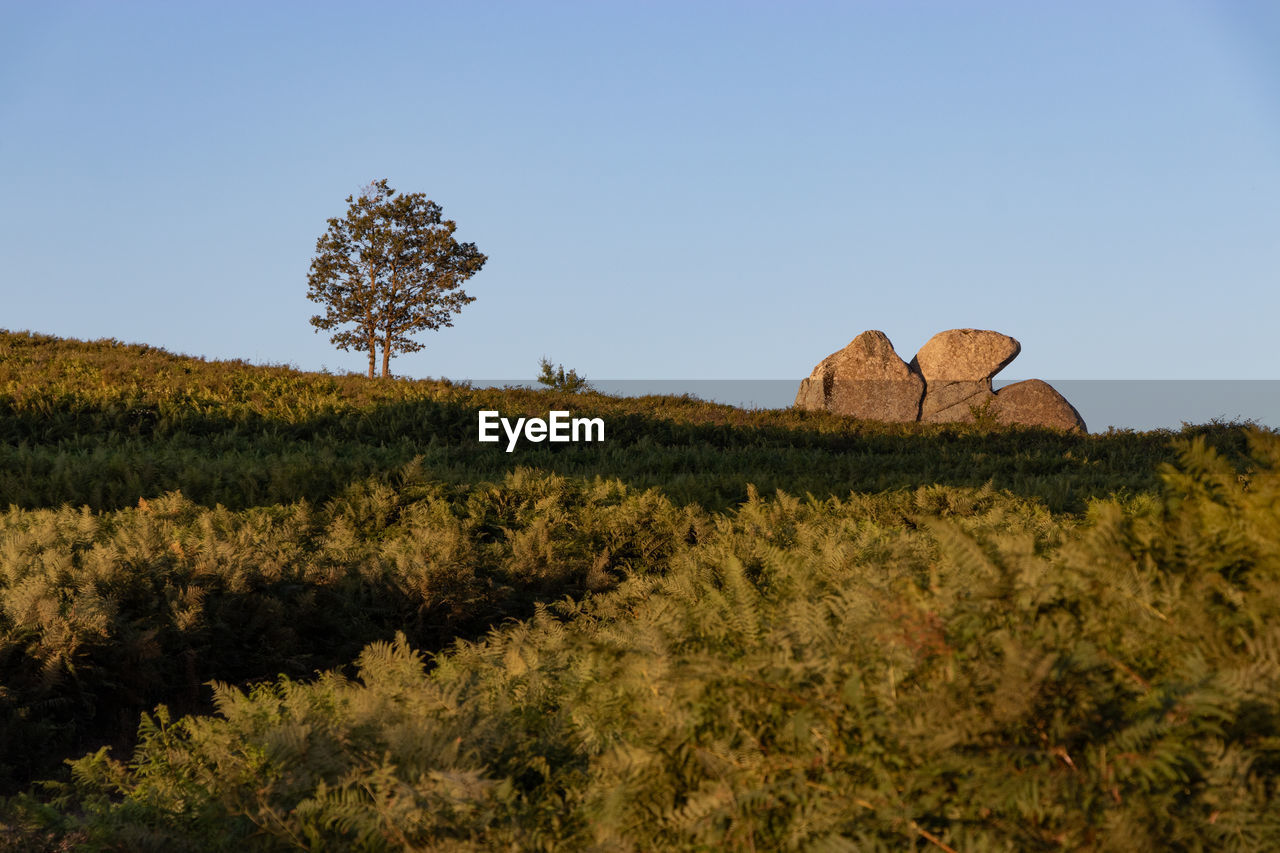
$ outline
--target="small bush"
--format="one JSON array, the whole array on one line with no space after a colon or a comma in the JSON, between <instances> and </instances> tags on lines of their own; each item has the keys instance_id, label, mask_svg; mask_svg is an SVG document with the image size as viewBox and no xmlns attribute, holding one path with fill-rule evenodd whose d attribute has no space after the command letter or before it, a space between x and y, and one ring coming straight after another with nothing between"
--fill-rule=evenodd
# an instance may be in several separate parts
<instances>
[{"instance_id":1,"label":"small bush","mask_svg":"<svg viewBox=\"0 0 1280 853\"><path fill-rule=\"evenodd\" d=\"M571 393L577 393L592 390L586 378L579 376L575 370L571 369L567 373L562 364L554 367L549 359L544 357L539 360L540 372L537 381L541 384L553 390Z\"/></svg>"}]
</instances>

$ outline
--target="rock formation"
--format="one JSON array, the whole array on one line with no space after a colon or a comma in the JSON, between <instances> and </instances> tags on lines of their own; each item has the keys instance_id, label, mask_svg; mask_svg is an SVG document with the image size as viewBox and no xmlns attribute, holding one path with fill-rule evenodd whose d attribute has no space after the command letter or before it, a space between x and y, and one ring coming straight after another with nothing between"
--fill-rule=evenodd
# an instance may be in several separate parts
<instances>
[{"instance_id":1,"label":"rock formation","mask_svg":"<svg viewBox=\"0 0 1280 853\"><path fill-rule=\"evenodd\" d=\"M909 365L898 356L888 338L881 331L864 331L843 349L823 359L800 385L794 406L807 410L822 410L862 419L886 421L973 422L975 410L988 410L1002 423L1086 431L1085 423L1072 405L1048 384L1040 380L1026 380L993 392L992 378L1020 353L1020 343L1011 337L990 330L958 329L935 334L918 352Z\"/></svg>"},{"instance_id":2,"label":"rock formation","mask_svg":"<svg viewBox=\"0 0 1280 853\"><path fill-rule=\"evenodd\" d=\"M824 410L856 418L886 421L913 421L918 420L921 400L925 389L924 381L897 354L888 338L880 331L872 330L861 333L843 349L830 355L817 365L807 379L803 379L794 404L801 409Z\"/></svg>"},{"instance_id":3,"label":"rock formation","mask_svg":"<svg viewBox=\"0 0 1280 853\"><path fill-rule=\"evenodd\" d=\"M1087 431L1085 423L1076 409L1058 392L1051 385L1041 380L1033 379L1011 384L996 392L991 410L1001 423L1049 427L1057 429Z\"/></svg>"},{"instance_id":4,"label":"rock formation","mask_svg":"<svg viewBox=\"0 0 1280 853\"><path fill-rule=\"evenodd\" d=\"M1020 350L1019 341L994 331L971 329L958 329L937 333L921 348L911 363L911 368L922 375L926 388L920 419L927 422L968 422L973 420L972 410L993 398L991 378L1016 357Z\"/></svg>"}]
</instances>

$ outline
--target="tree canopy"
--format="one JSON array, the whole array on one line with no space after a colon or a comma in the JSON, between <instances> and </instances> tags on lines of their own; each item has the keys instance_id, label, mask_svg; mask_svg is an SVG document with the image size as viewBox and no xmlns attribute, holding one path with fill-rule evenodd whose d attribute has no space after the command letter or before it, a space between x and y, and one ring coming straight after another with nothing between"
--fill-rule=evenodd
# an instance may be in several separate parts
<instances>
[{"instance_id":1,"label":"tree canopy","mask_svg":"<svg viewBox=\"0 0 1280 853\"><path fill-rule=\"evenodd\" d=\"M310 321L318 330L335 331L329 340L341 350L368 353L368 377L374 377L378 347L382 353L382 377L390 376L389 362L393 354L419 351L425 346L411 337L418 332L452 325L452 316L473 299L462 290L460 285L481 269L487 258L473 243L459 243L453 236L457 223L443 218L442 207L421 193L399 194L384 179L370 183L358 196L347 196L348 209L344 218L329 218L327 231L318 239L308 278L308 299L323 305L326 313L313 316Z\"/></svg>"}]
</instances>

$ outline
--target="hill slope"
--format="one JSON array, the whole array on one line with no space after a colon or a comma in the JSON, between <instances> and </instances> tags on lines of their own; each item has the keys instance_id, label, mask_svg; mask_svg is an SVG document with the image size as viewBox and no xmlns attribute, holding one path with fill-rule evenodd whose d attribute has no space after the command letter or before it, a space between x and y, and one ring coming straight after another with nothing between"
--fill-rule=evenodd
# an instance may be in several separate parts
<instances>
[{"instance_id":1,"label":"hill slope","mask_svg":"<svg viewBox=\"0 0 1280 853\"><path fill-rule=\"evenodd\" d=\"M145 347L0 332L0 545L0 769L9 792L59 773L60 760L79 757L71 781L8 801L0 841L14 848L311 849L779 849L791 847L989 849L1254 849L1280 840L1274 816L1280 706L1279 444L1274 434L1222 424L1169 432L1074 436L1031 430L872 424L791 411L744 411L685 398L628 399L332 376L181 357ZM477 410L541 416L553 407L606 419L604 445L523 445L513 453L475 441Z\"/></svg>"},{"instance_id":2,"label":"hill slope","mask_svg":"<svg viewBox=\"0 0 1280 853\"><path fill-rule=\"evenodd\" d=\"M69 504L100 510L133 506L138 499L177 489L201 504L239 508L305 499L315 504L333 497L349 484L370 476L386 478L416 458L434 480L456 483L491 482L520 466L576 477L607 476L637 488L660 487L672 500L723 510L745 499L749 482L760 490L824 496L935 484L993 487L1041 500L1054 511L1082 512L1089 498L1156 488L1155 467L1172 458L1168 431L1082 436L1013 428L859 422L827 414L782 410L748 411L684 397L625 398L516 389L477 390L444 381L371 380L176 356L150 347L107 341L88 343L23 333L0 332L0 504L34 507ZM513 453L477 441L477 411L491 408L509 416L545 416L553 408L605 418L608 440L596 445L521 444ZM1208 435L1215 446L1237 456L1244 450L1242 430L1208 425L1185 433Z\"/></svg>"}]
</instances>

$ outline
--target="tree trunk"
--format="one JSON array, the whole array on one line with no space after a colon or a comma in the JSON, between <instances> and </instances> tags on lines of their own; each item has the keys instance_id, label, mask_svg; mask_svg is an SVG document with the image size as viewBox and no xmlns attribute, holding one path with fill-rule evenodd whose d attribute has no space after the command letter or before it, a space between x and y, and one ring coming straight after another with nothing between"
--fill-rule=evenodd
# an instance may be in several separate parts
<instances>
[{"instance_id":1,"label":"tree trunk","mask_svg":"<svg viewBox=\"0 0 1280 853\"><path fill-rule=\"evenodd\" d=\"M373 340L369 340L369 347L368 378L372 379L375 378L376 352L376 344Z\"/></svg>"},{"instance_id":2,"label":"tree trunk","mask_svg":"<svg viewBox=\"0 0 1280 853\"><path fill-rule=\"evenodd\" d=\"M391 353L390 340L389 341L390 335L388 335L388 340L384 342L383 348L382 369L382 376L385 378L390 378L389 362Z\"/></svg>"}]
</instances>

